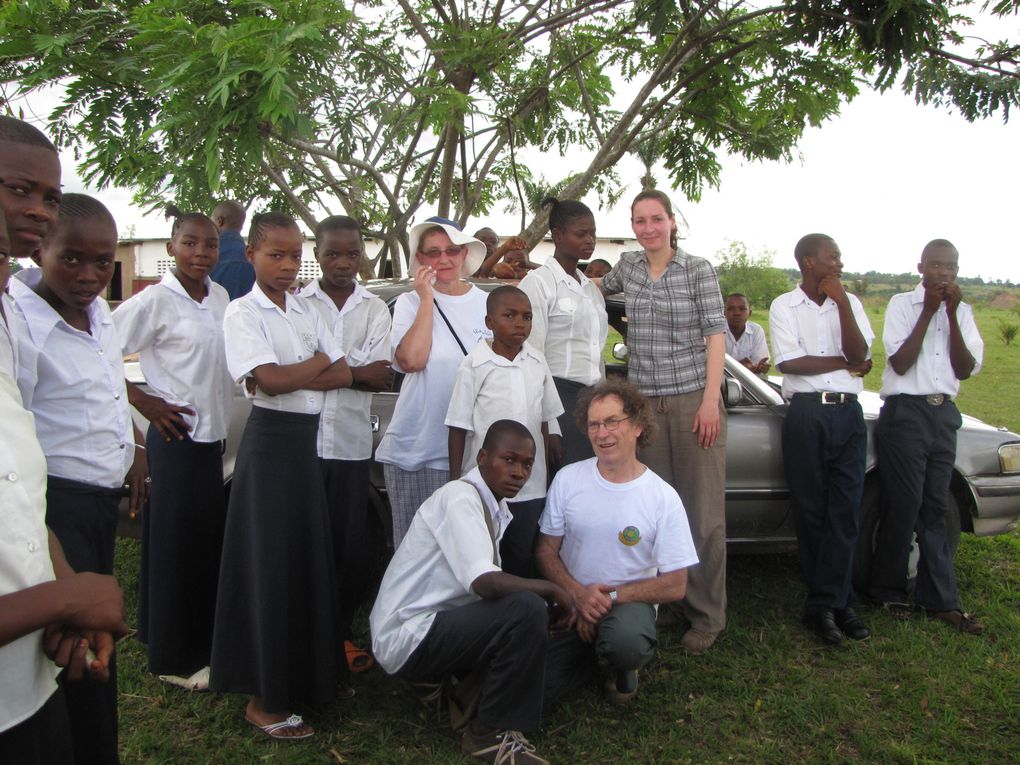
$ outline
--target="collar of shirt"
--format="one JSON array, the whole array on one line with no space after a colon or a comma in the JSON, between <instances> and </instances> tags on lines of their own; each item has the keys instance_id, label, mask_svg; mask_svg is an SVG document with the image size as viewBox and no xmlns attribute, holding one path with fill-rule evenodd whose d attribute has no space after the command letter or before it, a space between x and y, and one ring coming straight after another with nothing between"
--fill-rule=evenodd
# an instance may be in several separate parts
<instances>
[{"instance_id":1,"label":"collar of shirt","mask_svg":"<svg viewBox=\"0 0 1020 765\"><path fill-rule=\"evenodd\" d=\"M580 270L574 270L579 282L569 275L558 261L553 256L547 260L546 264L552 272L556 280L567 285L570 290L581 292L590 281Z\"/></svg>"},{"instance_id":2,"label":"collar of shirt","mask_svg":"<svg viewBox=\"0 0 1020 765\"><path fill-rule=\"evenodd\" d=\"M473 368L489 363L493 363L498 366L515 367L529 358L537 360L541 358L530 344L525 341L519 354L512 360L494 352L491 339L485 339L473 348L471 354Z\"/></svg>"},{"instance_id":3,"label":"collar of shirt","mask_svg":"<svg viewBox=\"0 0 1020 765\"><path fill-rule=\"evenodd\" d=\"M326 304L335 311L337 311L336 305L330 296L322 289L318 279L314 279L299 291L298 295L303 298L319 300ZM338 312L341 317L353 309L362 301L373 297L372 293L355 279L353 292L345 302L343 309Z\"/></svg>"},{"instance_id":4,"label":"collar of shirt","mask_svg":"<svg viewBox=\"0 0 1020 765\"><path fill-rule=\"evenodd\" d=\"M38 347L42 347L53 330L61 325L65 325L69 331L79 332L72 327L42 298L34 291L34 287L40 283L42 274L41 269L27 269L17 274L27 289L19 290L17 303L25 318L25 322L32 340ZM86 310L90 326L109 325L113 322L108 313L103 311L100 305L101 298L97 297Z\"/></svg>"},{"instance_id":5,"label":"collar of shirt","mask_svg":"<svg viewBox=\"0 0 1020 765\"><path fill-rule=\"evenodd\" d=\"M285 300L286 312L284 311L264 293L257 281L253 286L250 294L254 302L261 308L271 310L275 310L283 315L287 312L293 310L297 313L301 314L305 313L305 306L290 293L285 293Z\"/></svg>"},{"instance_id":6,"label":"collar of shirt","mask_svg":"<svg viewBox=\"0 0 1020 765\"><path fill-rule=\"evenodd\" d=\"M172 271L168 270L161 279L160 284L176 294L180 295L190 301L195 302ZM208 275L204 279L207 294L205 298L200 302L195 303L201 310L209 310L208 301L212 293L212 281Z\"/></svg>"},{"instance_id":7,"label":"collar of shirt","mask_svg":"<svg viewBox=\"0 0 1020 765\"><path fill-rule=\"evenodd\" d=\"M479 468L475 467L461 478L478 489L486 508L495 523L504 526L508 525L513 518L508 508L506 499L496 501L494 495L482 477Z\"/></svg>"},{"instance_id":8,"label":"collar of shirt","mask_svg":"<svg viewBox=\"0 0 1020 765\"><path fill-rule=\"evenodd\" d=\"M835 303L828 295L820 306L803 290L802 286L798 284L794 291L790 301L790 306L795 307L801 304L812 304L822 313L837 309Z\"/></svg>"}]
</instances>

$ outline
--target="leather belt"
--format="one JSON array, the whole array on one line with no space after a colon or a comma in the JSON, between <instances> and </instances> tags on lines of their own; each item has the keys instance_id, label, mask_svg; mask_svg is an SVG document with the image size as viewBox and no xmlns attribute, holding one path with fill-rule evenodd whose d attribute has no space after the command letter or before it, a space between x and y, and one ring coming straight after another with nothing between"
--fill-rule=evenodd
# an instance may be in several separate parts
<instances>
[{"instance_id":1,"label":"leather belt","mask_svg":"<svg viewBox=\"0 0 1020 765\"><path fill-rule=\"evenodd\" d=\"M858 397L857 394L840 392L821 391L812 393L796 393L792 395L795 397L801 396L820 401L824 405L841 405L857 401Z\"/></svg>"},{"instance_id":2,"label":"leather belt","mask_svg":"<svg viewBox=\"0 0 1020 765\"><path fill-rule=\"evenodd\" d=\"M931 394L922 395L912 394L898 394L906 397L923 400L928 404L932 406L940 406L945 403L951 403L953 399L949 395L941 393L935 393Z\"/></svg>"}]
</instances>

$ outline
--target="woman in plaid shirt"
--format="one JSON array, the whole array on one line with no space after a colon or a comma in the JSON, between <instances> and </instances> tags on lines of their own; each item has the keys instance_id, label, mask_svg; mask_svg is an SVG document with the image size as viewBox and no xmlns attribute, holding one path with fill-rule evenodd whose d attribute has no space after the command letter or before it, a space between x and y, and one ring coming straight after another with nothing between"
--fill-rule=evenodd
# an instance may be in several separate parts
<instances>
[{"instance_id":1,"label":"woman in plaid shirt","mask_svg":"<svg viewBox=\"0 0 1020 765\"><path fill-rule=\"evenodd\" d=\"M655 189L640 192L632 204L632 228L643 250L623 253L616 267L601 280L605 294L624 292L628 319L629 378L653 403L658 436L654 444L641 450L639 459L677 489L686 508L701 564L690 569L687 595L676 616L690 625L680 641L689 654L700 654L709 648L726 625L725 443L726 415L721 395L725 350L724 306L716 274L709 261L688 254L677 247L675 219L669 197Z\"/></svg>"}]
</instances>

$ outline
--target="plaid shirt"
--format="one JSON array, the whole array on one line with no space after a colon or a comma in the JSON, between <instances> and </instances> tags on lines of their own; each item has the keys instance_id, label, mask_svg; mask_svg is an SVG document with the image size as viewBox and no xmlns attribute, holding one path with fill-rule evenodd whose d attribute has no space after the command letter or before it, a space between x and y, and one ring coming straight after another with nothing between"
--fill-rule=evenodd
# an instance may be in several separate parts
<instances>
[{"instance_id":1,"label":"plaid shirt","mask_svg":"<svg viewBox=\"0 0 1020 765\"><path fill-rule=\"evenodd\" d=\"M724 306L715 270L708 261L678 249L663 274L655 282L651 279L644 251L624 252L614 269L602 279L602 286L607 295L624 291L628 322L629 378L646 396L658 396L692 392L705 388L707 373L707 350L704 337L725 332Z\"/></svg>"}]
</instances>

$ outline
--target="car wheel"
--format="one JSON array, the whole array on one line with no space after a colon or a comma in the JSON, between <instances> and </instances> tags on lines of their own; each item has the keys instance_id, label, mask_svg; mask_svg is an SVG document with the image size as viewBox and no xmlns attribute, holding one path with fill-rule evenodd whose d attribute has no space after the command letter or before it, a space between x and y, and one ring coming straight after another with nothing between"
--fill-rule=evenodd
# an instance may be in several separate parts
<instances>
[{"instance_id":1,"label":"car wheel","mask_svg":"<svg viewBox=\"0 0 1020 765\"><path fill-rule=\"evenodd\" d=\"M856 591L862 596L866 597L870 574L878 538L881 532L879 486L877 476L873 475L867 479L861 504L860 531L853 568L853 584ZM961 528L960 506L956 496L950 494L948 498L948 507L946 520L947 538L950 554L954 556L959 543ZM908 562L908 575L907 582L908 592L913 592L917 574L918 551L916 540L912 544L911 553Z\"/></svg>"}]
</instances>

